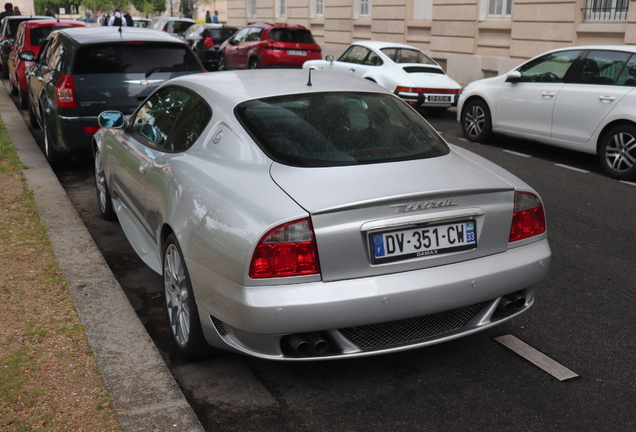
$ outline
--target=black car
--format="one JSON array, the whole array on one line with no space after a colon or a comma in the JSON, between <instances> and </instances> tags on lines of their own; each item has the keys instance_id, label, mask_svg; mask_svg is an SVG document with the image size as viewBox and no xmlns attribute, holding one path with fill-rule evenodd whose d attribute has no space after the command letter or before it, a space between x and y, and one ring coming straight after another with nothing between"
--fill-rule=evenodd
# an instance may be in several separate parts
<instances>
[{"instance_id":1,"label":"black car","mask_svg":"<svg viewBox=\"0 0 636 432\"><path fill-rule=\"evenodd\" d=\"M172 78L183 75L204 72L201 62L184 42L166 33L131 27L86 27L60 30L52 32L45 42L36 61L27 71L29 117L32 127L41 127L44 131L44 153L52 166L63 162L73 153L90 152L92 135L98 130L97 115L106 110L114 110L129 114L160 84ZM33 52L25 51L20 54L20 58L27 61L33 58Z\"/></svg>"},{"instance_id":2,"label":"black car","mask_svg":"<svg viewBox=\"0 0 636 432\"><path fill-rule=\"evenodd\" d=\"M8 63L8 58L13 47L13 43L20 23L30 20L55 19L54 17L48 16L31 16L16 15L4 17L0 23L0 62L2 69L2 74L5 79L9 78Z\"/></svg>"},{"instance_id":3,"label":"black car","mask_svg":"<svg viewBox=\"0 0 636 432\"><path fill-rule=\"evenodd\" d=\"M203 63L204 67L209 71L216 70L218 66L218 53L221 44L235 33L239 28L228 26L221 24L197 24L190 27L185 33L183 37L185 40L193 49Z\"/></svg>"}]
</instances>

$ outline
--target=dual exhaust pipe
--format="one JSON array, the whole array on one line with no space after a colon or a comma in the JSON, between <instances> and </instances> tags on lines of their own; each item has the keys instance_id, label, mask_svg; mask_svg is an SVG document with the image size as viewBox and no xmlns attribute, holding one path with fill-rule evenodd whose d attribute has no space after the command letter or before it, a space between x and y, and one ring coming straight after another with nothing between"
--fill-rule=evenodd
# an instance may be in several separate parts
<instances>
[{"instance_id":1,"label":"dual exhaust pipe","mask_svg":"<svg viewBox=\"0 0 636 432\"><path fill-rule=\"evenodd\" d=\"M286 337L285 340L288 346L296 353L300 355L320 355L325 353L329 349L329 344L319 333L315 332L314 333L300 334L293 334Z\"/></svg>"},{"instance_id":2,"label":"dual exhaust pipe","mask_svg":"<svg viewBox=\"0 0 636 432\"><path fill-rule=\"evenodd\" d=\"M508 295L502 297L497 307L497 309L501 311L506 313L510 313L516 310L523 308L525 305L526 301L525 297L522 296L517 293L512 294Z\"/></svg>"}]
</instances>

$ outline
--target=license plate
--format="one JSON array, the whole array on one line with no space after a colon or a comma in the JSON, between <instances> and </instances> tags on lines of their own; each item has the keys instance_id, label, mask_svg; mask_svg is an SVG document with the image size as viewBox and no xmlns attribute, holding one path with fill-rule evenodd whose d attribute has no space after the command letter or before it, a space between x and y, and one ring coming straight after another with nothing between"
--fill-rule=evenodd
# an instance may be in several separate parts
<instances>
[{"instance_id":1,"label":"license plate","mask_svg":"<svg viewBox=\"0 0 636 432\"><path fill-rule=\"evenodd\" d=\"M414 228L410 229L370 234L370 242L373 248L373 264L405 259L442 254L476 248L476 224L474 220L446 224Z\"/></svg>"},{"instance_id":2,"label":"license plate","mask_svg":"<svg viewBox=\"0 0 636 432\"><path fill-rule=\"evenodd\" d=\"M451 96L442 96L430 95L432 96L428 96L428 101L431 102L451 102Z\"/></svg>"},{"instance_id":3,"label":"license plate","mask_svg":"<svg viewBox=\"0 0 636 432\"><path fill-rule=\"evenodd\" d=\"M307 54L307 52L303 50L287 50L287 54L290 55L295 55L306 56Z\"/></svg>"}]
</instances>

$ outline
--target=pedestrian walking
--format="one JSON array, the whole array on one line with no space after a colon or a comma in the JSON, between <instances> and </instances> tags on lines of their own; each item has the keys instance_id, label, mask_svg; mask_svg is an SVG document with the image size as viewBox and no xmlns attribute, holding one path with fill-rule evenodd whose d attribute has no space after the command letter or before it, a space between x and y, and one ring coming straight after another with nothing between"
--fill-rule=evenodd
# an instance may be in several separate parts
<instances>
[{"instance_id":1,"label":"pedestrian walking","mask_svg":"<svg viewBox=\"0 0 636 432\"><path fill-rule=\"evenodd\" d=\"M18 6L14 6L14 15L22 15L20 10Z\"/></svg>"},{"instance_id":2,"label":"pedestrian walking","mask_svg":"<svg viewBox=\"0 0 636 432\"><path fill-rule=\"evenodd\" d=\"M115 27L127 26L127 22L126 21L122 16L119 10L120 9L115 9L115 10L112 17L110 18L108 22L108 26L117 26Z\"/></svg>"},{"instance_id":3,"label":"pedestrian walking","mask_svg":"<svg viewBox=\"0 0 636 432\"><path fill-rule=\"evenodd\" d=\"M219 23L218 13L215 9L214 14L212 18L212 22L215 23Z\"/></svg>"},{"instance_id":4,"label":"pedestrian walking","mask_svg":"<svg viewBox=\"0 0 636 432\"><path fill-rule=\"evenodd\" d=\"M45 5L45 14L46 16L50 16L55 17L55 13L51 10L50 5L46 4L48 5Z\"/></svg>"},{"instance_id":5,"label":"pedestrian walking","mask_svg":"<svg viewBox=\"0 0 636 432\"><path fill-rule=\"evenodd\" d=\"M206 11L205 22L207 23L211 23L212 21L212 19L209 11Z\"/></svg>"},{"instance_id":6,"label":"pedestrian walking","mask_svg":"<svg viewBox=\"0 0 636 432\"><path fill-rule=\"evenodd\" d=\"M11 16L15 15L12 3L5 3L5 11L1 13L0 14L0 20L7 16Z\"/></svg>"}]
</instances>

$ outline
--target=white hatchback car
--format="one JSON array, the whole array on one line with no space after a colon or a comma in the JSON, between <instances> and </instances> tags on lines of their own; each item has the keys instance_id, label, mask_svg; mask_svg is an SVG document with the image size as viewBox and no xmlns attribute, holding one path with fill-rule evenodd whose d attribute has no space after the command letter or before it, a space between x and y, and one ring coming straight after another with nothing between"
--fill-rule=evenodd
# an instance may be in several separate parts
<instances>
[{"instance_id":1,"label":"white hatchback car","mask_svg":"<svg viewBox=\"0 0 636 432\"><path fill-rule=\"evenodd\" d=\"M336 61L333 56L327 56L325 60L313 60L303 63L303 69L325 70L353 74L374 82L393 92L415 108L421 107L430 111L441 110L457 105L458 98L462 91L462 87L445 73L443 69L429 56L415 47L398 43L375 41L360 41L350 45Z\"/></svg>"},{"instance_id":2,"label":"white hatchback car","mask_svg":"<svg viewBox=\"0 0 636 432\"><path fill-rule=\"evenodd\" d=\"M476 81L465 88L458 105L457 114L465 136L469 141L480 142L486 141L493 132L515 137L528 138L547 144L598 155L603 169L610 177L627 180L636 178L636 91L636 47L624 46L581 46L553 50L532 59L504 75Z\"/></svg>"}]
</instances>

